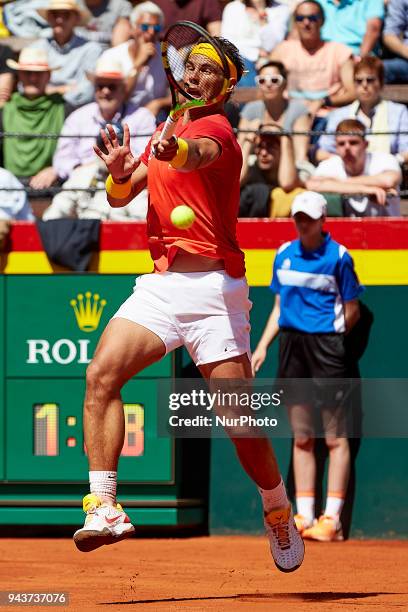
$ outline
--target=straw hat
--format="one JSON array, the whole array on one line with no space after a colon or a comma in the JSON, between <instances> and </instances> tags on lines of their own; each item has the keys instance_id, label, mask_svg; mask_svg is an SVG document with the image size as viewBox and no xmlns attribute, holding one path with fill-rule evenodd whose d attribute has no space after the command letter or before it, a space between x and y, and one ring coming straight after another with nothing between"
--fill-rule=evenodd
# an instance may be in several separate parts
<instances>
[{"instance_id":1,"label":"straw hat","mask_svg":"<svg viewBox=\"0 0 408 612\"><path fill-rule=\"evenodd\" d=\"M41 17L48 21L48 13L51 11L64 10L68 10L77 12L79 16L79 25L84 26L88 23L91 18L91 13L86 9L82 7L77 4L76 0L50 0L48 6L37 10Z\"/></svg>"},{"instance_id":2,"label":"straw hat","mask_svg":"<svg viewBox=\"0 0 408 612\"><path fill-rule=\"evenodd\" d=\"M98 78L123 81L126 77L124 72L121 63L113 59L102 57L97 60L94 72L86 72L87 77L90 81L94 82Z\"/></svg>"},{"instance_id":3,"label":"straw hat","mask_svg":"<svg viewBox=\"0 0 408 612\"><path fill-rule=\"evenodd\" d=\"M52 68L49 66L47 54L45 50L35 48L25 47L21 51L17 62L12 59L7 59L6 64L11 68L15 70L20 70L37 72L50 71L58 69L58 67L54 67Z\"/></svg>"}]
</instances>

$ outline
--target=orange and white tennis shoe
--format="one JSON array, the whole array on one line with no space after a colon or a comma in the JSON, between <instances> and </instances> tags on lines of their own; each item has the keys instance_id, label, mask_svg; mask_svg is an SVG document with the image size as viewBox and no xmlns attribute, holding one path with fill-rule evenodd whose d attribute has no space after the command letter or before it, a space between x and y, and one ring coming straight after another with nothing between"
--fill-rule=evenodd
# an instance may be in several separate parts
<instances>
[{"instance_id":1,"label":"orange and white tennis shoe","mask_svg":"<svg viewBox=\"0 0 408 612\"><path fill-rule=\"evenodd\" d=\"M344 540L341 523L339 519L335 517L331 517L323 514L314 524L312 527L304 530L303 534L303 538L308 539L325 542L336 541L342 541Z\"/></svg>"},{"instance_id":2,"label":"orange and white tennis shoe","mask_svg":"<svg viewBox=\"0 0 408 612\"><path fill-rule=\"evenodd\" d=\"M300 514L295 514L294 517L295 524L300 534L303 534L304 531L309 528L313 525L313 520L308 519L304 516Z\"/></svg>"},{"instance_id":3,"label":"orange and white tennis shoe","mask_svg":"<svg viewBox=\"0 0 408 612\"><path fill-rule=\"evenodd\" d=\"M278 569L283 572L292 572L299 568L303 561L305 549L302 538L297 529L295 524L291 504L287 507L275 509L265 514L264 519L265 528L269 539L272 556Z\"/></svg>"},{"instance_id":4,"label":"orange and white tennis shoe","mask_svg":"<svg viewBox=\"0 0 408 612\"><path fill-rule=\"evenodd\" d=\"M135 530L129 518L120 505L112 506L102 502L100 498L96 495L91 493L85 496L83 500L83 510L87 513L84 526L75 532L73 538L76 546L82 552L89 552L101 546L115 543L125 538L132 536Z\"/></svg>"}]
</instances>

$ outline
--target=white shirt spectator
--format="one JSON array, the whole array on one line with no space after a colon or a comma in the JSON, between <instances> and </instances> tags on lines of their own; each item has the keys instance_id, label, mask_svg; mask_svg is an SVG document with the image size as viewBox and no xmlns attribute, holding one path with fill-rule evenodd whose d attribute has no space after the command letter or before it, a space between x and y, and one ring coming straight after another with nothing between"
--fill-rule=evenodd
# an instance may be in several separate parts
<instances>
[{"instance_id":1,"label":"white shirt spectator","mask_svg":"<svg viewBox=\"0 0 408 612\"><path fill-rule=\"evenodd\" d=\"M74 35L65 45L60 46L54 38L40 39L31 45L33 48L37 48L45 50L51 67L57 68L51 72L50 84L55 86L64 85L71 85L73 89L64 94L64 100L73 106L79 106L88 103L93 98L93 87L86 77L86 72L94 70L96 62L102 52L102 48L98 43L86 40L78 36Z\"/></svg>"},{"instance_id":2,"label":"white shirt spectator","mask_svg":"<svg viewBox=\"0 0 408 612\"><path fill-rule=\"evenodd\" d=\"M14 175L4 168L0 168L0 220L18 220L33 221L34 217L23 186ZM20 191L9 191L9 189L20 189ZM2 189L7 189L7 191L3 191Z\"/></svg>"},{"instance_id":3,"label":"white shirt spectator","mask_svg":"<svg viewBox=\"0 0 408 612\"><path fill-rule=\"evenodd\" d=\"M290 11L287 5L277 2L273 2L272 6L266 8L267 22L263 25L251 19L244 3L239 0L234 0L225 6L222 18L221 35L235 44L244 57L253 62L258 60L260 48L269 53L285 38L290 15Z\"/></svg>"},{"instance_id":4,"label":"white shirt spectator","mask_svg":"<svg viewBox=\"0 0 408 612\"><path fill-rule=\"evenodd\" d=\"M154 99L166 97L168 89L168 83L163 68L161 57L160 45L156 44L156 54L151 59L146 66L142 67L138 75L135 87L131 93L130 100L139 106L144 105ZM103 53L102 58L121 63L123 73L129 77L134 69L133 61L129 54L128 48L132 41L128 41L117 46L107 50Z\"/></svg>"},{"instance_id":5,"label":"white shirt spectator","mask_svg":"<svg viewBox=\"0 0 408 612\"><path fill-rule=\"evenodd\" d=\"M386 171L392 170L401 174L399 163L393 155L385 153L374 152L374 153L367 152L366 157L363 175L368 176L376 175ZM338 180L344 180L348 178L344 163L340 156L335 155L321 162L317 167L314 174L317 177L334 178ZM369 197L364 195L360 196L346 196L350 205L358 213L364 213L367 207L369 201ZM400 197L398 195L387 198L387 209L389 216L400 216Z\"/></svg>"},{"instance_id":6,"label":"white shirt spectator","mask_svg":"<svg viewBox=\"0 0 408 612\"><path fill-rule=\"evenodd\" d=\"M106 167L98 158L89 164L85 164L74 169L70 177L63 185L64 190L54 196L51 206L44 211L43 220L47 221L52 219L69 218L111 220L122 221L145 220L148 206L147 189L142 190L127 206L115 208L109 205L104 187L107 174ZM74 189L89 189L98 188L96 192L88 191L78 191Z\"/></svg>"},{"instance_id":7,"label":"white shirt spectator","mask_svg":"<svg viewBox=\"0 0 408 612\"><path fill-rule=\"evenodd\" d=\"M53 160L53 166L59 177L65 180L69 177L75 167L95 161L95 154L93 147L100 130L107 122L103 119L97 103L93 102L78 109L68 116L61 131L61 136L72 136L69 138L60 136ZM147 108L138 108L129 102L111 119L110 123L128 123L131 136L131 149L134 156L139 156L144 150L156 127L154 115ZM88 137L79 137L81 135Z\"/></svg>"}]
</instances>

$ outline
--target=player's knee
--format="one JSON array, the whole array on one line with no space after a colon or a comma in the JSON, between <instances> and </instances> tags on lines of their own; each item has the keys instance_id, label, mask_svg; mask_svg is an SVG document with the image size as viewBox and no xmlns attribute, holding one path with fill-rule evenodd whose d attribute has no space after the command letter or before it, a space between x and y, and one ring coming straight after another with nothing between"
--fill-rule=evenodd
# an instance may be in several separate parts
<instances>
[{"instance_id":1,"label":"player's knee","mask_svg":"<svg viewBox=\"0 0 408 612\"><path fill-rule=\"evenodd\" d=\"M331 436L327 436L326 434L325 441L327 446L329 450L340 449L348 450L348 442L347 438L341 437L337 437L333 435Z\"/></svg>"},{"instance_id":2,"label":"player's knee","mask_svg":"<svg viewBox=\"0 0 408 612\"><path fill-rule=\"evenodd\" d=\"M300 436L295 438L294 443L295 447L301 450L310 452L313 451L314 447L314 439L315 438L304 435L306 436Z\"/></svg>"},{"instance_id":3,"label":"player's knee","mask_svg":"<svg viewBox=\"0 0 408 612\"><path fill-rule=\"evenodd\" d=\"M91 393L96 391L99 395L114 396L120 388L120 384L113 369L107 367L97 359L94 359L87 368L86 377L87 390Z\"/></svg>"}]
</instances>

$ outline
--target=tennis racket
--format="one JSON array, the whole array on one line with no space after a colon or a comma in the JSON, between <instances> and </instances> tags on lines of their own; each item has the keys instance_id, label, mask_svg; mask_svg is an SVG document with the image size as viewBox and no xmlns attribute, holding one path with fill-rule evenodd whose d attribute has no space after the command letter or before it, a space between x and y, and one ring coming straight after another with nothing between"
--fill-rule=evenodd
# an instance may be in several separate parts
<instances>
[{"instance_id":1,"label":"tennis racket","mask_svg":"<svg viewBox=\"0 0 408 612\"><path fill-rule=\"evenodd\" d=\"M161 44L162 62L169 83L172 99L172 107L158 140L168 139L172 136L178 119L189 109L206 106L210 106L219 102L226 96L230 83L230 71L227 58L217 40L211 37L206 30L191 21L180 21L169 27ZM180 102L180 93L186 101ZM200 48L204 54L200 54Z\"/></svg>"}]
</instances>

